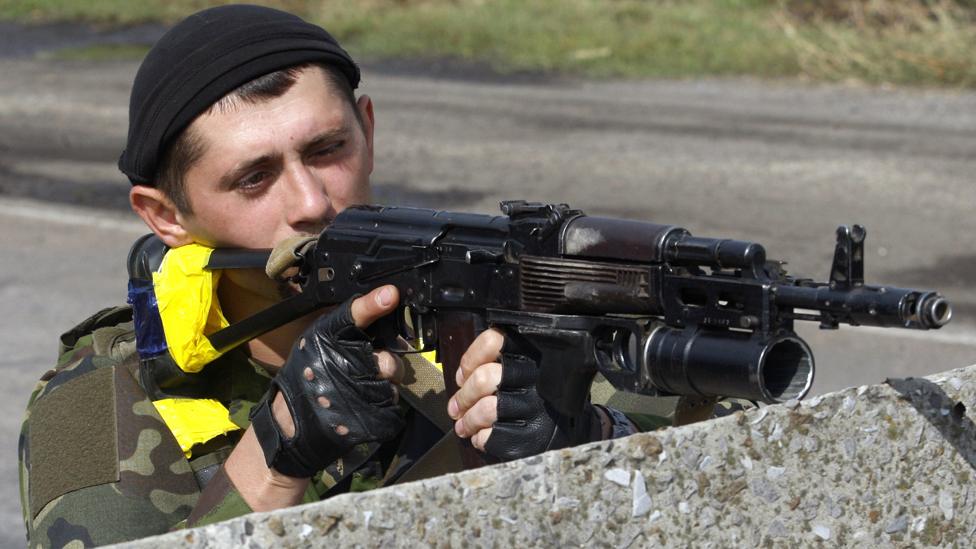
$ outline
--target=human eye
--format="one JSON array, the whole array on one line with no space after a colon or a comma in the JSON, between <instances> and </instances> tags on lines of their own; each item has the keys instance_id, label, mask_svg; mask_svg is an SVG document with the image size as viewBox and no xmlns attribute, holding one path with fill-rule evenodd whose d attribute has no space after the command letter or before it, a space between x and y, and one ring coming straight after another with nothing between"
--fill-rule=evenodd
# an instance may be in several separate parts
<instances>
[{"instance_id":1,"label":"human eye","mask_svg":"<svg viewBox=\"0 0 976 549\"><path fill-rule=\"evenodd\" d=\"M233 190L245 194L253 194L262 190L271 179L271 173L267 171L257 171L248 174L236 180L233 186Z\"/></svg>"},{"instance_id":2,"label":"human eye","mask_svg":"<svg viewBox=\"0 0 976 549\"><path fill-rule=\"evenodd\" d=\"M326 158L339 152L345 145L346 141L343 140L325 145L314 150L311 155L314 158Z\"/></svg>"}]
</instances>

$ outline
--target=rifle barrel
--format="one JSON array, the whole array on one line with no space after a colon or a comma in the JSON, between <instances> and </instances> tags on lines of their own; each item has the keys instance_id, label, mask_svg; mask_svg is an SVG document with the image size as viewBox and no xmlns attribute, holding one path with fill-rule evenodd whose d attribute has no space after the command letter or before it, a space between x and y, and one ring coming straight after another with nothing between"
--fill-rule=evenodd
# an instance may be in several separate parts
<instances>
[{"instance_id":1,"label":"rifle barrel","mask_svg":"<svg viewBox=\"0 0 976 549\"><path fill-rule=\"evenodd\" d=\"M952 307L948 300L936 292L877 286L861 286L848 289L834 289L830 285L802 286L781 285L776 288L776 300L779 305L819 311L823 318L842 323L886 327L897 327L924 330L941 328L952 319Z\"/></svg>"}]
</instances>

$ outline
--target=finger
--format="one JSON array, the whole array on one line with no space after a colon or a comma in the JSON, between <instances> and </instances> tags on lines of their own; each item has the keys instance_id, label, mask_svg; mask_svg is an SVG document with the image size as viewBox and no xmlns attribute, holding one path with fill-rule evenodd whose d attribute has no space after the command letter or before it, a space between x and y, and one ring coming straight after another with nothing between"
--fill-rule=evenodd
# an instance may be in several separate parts
<instances>
[{"instance_id":1,"label":"finger","mask_svg":"<svg viewBox=\"0 0 976 549\"><path fill-rule=\"evenodd\" d=\"M501 380L502 366L498 363L488 363L475 370L450 400L448 406L448 414L453 419L457 419L463 415L480 400L495 393Z\"/></svg>"},{"instance_id":2,"label":"finger","mask_svg":"<svg viewBox=\"0 0 976 549\"><path fill-rule=\"evenodd\" d=\"M392 285L387 285L375 289L369 293L354 300L351 306L351 312L356 326L361 329L367 327L380 318L388 314L397 306L399 298L397 288Z\"/></svg>"},{"instance_id":3,"label":"finger","mask_svg":"<svg viewBox=\"0 0 976 549\"><path fill-rule=\"evenodd\" d=\"M455 433L461 438L467 438L472 436L482 430L492 427L497 419L497 396L488 396L478 401L462 418L455 422Z\"/></svg>"},{"instance_id":4,"label":"finger","mask_svg":"<svg viewBox=\"0 0 976 549\"><path fill-rule=\"evenodd\" d=\"M377 363L379 371L378 378L389 381L395 384L401 384L405 374L405 370L402 357L386 350L374 353Z\"/></svg>"},{"instance_id":5,"label":"finger","mask_svg":"<svg viewBox=\"0 0 976 549\"><path fill-rule=\"evenodd\" d=\"M485 447L488 439L491 435L492 431L492 428L479 430L471 439L472 446L481 451L485 451Z\"/></svg>"},{"instance_id":6,"label":"finger","mask_svg":"<svg viewBox=\"0 0 976 549\"><path fill-rule=\"evenodd\" d=\"M459 387L464 384L464 380L468 378L474 370L483 364L497 361L504 342L504 334L496 328L491 328L479 334L466 351L462 357L456 375L456 381Z\"/></svg>"}]
</instances>

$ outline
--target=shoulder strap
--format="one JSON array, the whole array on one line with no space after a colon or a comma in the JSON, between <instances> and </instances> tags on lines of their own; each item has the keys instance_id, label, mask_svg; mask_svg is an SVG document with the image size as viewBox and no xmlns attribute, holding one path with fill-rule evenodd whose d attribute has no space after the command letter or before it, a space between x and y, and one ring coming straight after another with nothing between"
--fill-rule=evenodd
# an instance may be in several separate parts
<instances>
[{"instance_id":1,"label":"shoulder strap","mask_svg":"<svg viewBox=\"0 0 976 549\"><path fill-rule=\"evenodd\" d=\"M419 353L404 354L406 371L404 378L399 388L401 397L412 407L437 427L445 435L393 482L398 484L463 470L455 434L453 430L453 421L447 414L448 397L444 383L442 369Z\"/></svg>"},{"instance_id":2,"label":"shoulder strap","mask_svg":"<svg viewBox=\"0 0 976 549\"><path fill-rule=\"evenodd\" d=\"M132 309L128 306L118 306L103 309L83 321L60 336L59 351L59 357L73 351L83 337L90 335L100 328L116 327L132 321Z\"/></svg>"},{"instance_id":3,"label":"shoulder strap","mask_svg":"<svg viewBox=\"0 0 976 549\"><path fill-rule=\"evenodd\" d=\"M404 354L406 370L405 376L399 388L401 397L416 410L434 424L443 432L451 432L453 428L453 421L447 414L448 399L441 370L434 364L418 353Z\"/></svg>"}]
</instances>

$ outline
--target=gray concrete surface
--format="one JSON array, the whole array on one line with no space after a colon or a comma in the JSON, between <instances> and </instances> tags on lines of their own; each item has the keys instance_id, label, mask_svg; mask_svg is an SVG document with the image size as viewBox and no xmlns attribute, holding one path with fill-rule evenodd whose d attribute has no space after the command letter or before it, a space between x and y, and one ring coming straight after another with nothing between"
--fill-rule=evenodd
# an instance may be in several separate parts
<instances>
[{"instance_id":1,"label":"gray concrete surface","mask_svg":"<svg viewBox=\"0 0 976 549\"><path fill-rule=\"evenodd\" d=\"M377 117L377 168L373 177L377 202L488 212L496 211L499 199L516 198L566 202L594 213L681 224L700 236L726 236L763 242L773 257L789 260L792 272L822 279L827 276L836 224L858 222L868 226L868 282L940 289L956 304L956 320L947 329L930 333L860 329L820 332L814 326L800 329L818 355L817 393L874 382L889 376L919 375L976 362L976 304L973 206L976 202L976 94L968 92L871 89L743 80L584 82L540 76L508 80L474 69L442 68L438 77L425 76L423 63L366 65L363 91L375 98ZM0 40L0 252L0 291L4 297L0 328L0 365L8 375L1 399L5 455L14 456L19 419L31 384L53 362L57 335L98 308L124 299L123 255L140 228L125 215L127 185L113 167L125 135L127 92L137 64L129 62L80 63L38 59L36 47L7 55ZM22 544L13 457L0 467L0 546Z\"/></svg>"},{"instance_id":2,"label":"gray concrete surface","mask_svg":"<svg viewBox=\"0 0 976 549\"><path fill-rule=\"evenodd\" d=\"M892 379L888 384L849 389L805 401L767 407L708 422L548 453L528 459L361 494L346 494L323 502L267 513L254 514L209 526L125 544L129 547L223 548L228 547L446 547L774 547L971 547L976 533L976 430L972 409L976 401L976 366L924 378Z\"/></svg>"}]
</instances>

